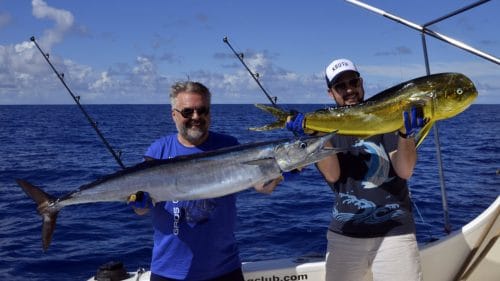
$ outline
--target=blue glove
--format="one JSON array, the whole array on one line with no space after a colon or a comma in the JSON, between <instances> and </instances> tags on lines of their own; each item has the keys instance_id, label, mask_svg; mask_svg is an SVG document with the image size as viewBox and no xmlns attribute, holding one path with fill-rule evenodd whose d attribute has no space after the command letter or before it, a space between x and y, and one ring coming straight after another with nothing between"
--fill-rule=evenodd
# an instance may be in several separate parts
<instances>
[{"instance_id":1,"label":"blue glove","mask_svg":"<svg viewBox=\"0 0 500 281\"><path fill-rule=\"evenodd\" d=\"M403 112L403 117L404 125L406 132L405 138L410 138L415 136L418 132L426 123L426 119L423 118L423 113L422 108L411 107L410 113L406 111ZM410 119L410 115L411 113L411 117Z\"/></svg>"},{"instance_id":2,"label":"blue glove","mask_svg":"<svg viewBox=\"0 0 500 281\"><path fill-rule=\"evenodd\" d=\"M292 119L288 122L286 122L286 128L290 131L291 131L296 135L302 136L305 135L303 127L304 119L304 114L300 113L301 112L292 111L292 113L295 113Z\"/></svg>"},{"instance_id":3,"label":"blue glove","mask_svg":"<svg viewBox=\"0 0 500 281\"><path fill-rule=\"evenodd\" d=\"M130 195L127 200L129 206L142 209L147 208L151 205L151 198L148 192L139 191L135 193Z\"/></svg>"}]
</instances>

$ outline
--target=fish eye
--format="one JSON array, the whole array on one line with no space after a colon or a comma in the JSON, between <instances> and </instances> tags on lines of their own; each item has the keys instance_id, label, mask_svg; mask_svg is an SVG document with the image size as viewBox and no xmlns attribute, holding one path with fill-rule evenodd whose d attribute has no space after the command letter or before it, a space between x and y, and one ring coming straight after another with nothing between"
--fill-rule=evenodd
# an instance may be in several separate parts
<instances>
[{"instance_id":1,"label":"fish eye","mask_svg":"<svg viewBox=\"0 0 500 281\"><path fill-rule=\"evenodd\" d=\"M307 143L303 142L301 142L300 141L299 146L301 149L305 149L307 147Z\"/></svg>"},{"instance_id":2,"label":"fish eye","mask_svg":"<svg viewBox=\"0 0 500 281\"><path fill-rule=\"evenodd\" d=\"M456 92L458 95L462 95L463 94L463 90L460 88L459 87L456 91Z\"/></svg>"}]
</instances>

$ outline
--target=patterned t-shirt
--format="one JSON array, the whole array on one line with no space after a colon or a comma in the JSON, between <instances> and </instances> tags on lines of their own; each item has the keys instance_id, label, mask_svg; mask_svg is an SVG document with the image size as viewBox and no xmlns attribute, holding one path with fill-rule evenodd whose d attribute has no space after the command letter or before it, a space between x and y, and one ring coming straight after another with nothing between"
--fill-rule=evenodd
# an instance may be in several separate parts
<instances>
[{"instance_id":1,"label":"patterned t-shirt","mask_svg":"<svg viewBox=\"0 0 500 281\"><path fill-rule=\"evenodd\" d=\"M397 149L398 136L394 132L371 137L363 140L348 136L335 136L332 141L335 147L344 148L350 147L349 152L337 153L341 171L339 180L332 187L336 197L333 213L333 217L329 229L337 233L353 237L373 237L388 236L415 233L409 190L405 180L397 176L393 168L388 153Z\"/></svg>"}]
</instances>

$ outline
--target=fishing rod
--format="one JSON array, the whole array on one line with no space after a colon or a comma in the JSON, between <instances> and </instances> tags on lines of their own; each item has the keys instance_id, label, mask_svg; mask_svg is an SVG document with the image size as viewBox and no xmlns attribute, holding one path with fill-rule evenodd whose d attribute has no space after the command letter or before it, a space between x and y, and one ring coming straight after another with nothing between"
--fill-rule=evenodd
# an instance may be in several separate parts
<instances>
[{"instance_id":1,"label":"fishing rod","mask_svg":"<svg viewBox=\"0 0 500 281\"><path fill-rule=\"evenodd\" d=\"M75 96L68 86L64 80L64 73L59 73L50 61L48 53L44 53L41 48L36 41L34 35L30 39L35 45L50 66L61 82L64 86L88 121L94 129L97 134L108 150L122 169L126 168L120 159L121 153L117 154L99 130L97 122L93 120L80 103L80 96Z\"/></svg>"},{"instance_id":2,"label":"fishing rod","mask_svg":"<svg viewBox=\"0 0 500 281\"><path fill-rule=\"evenodd\" d=\"M258 73L254 74L249 68L243 59L245 54L241 53L237 53L230 43L226 35L223 39L223 42L227 44L234 54L244 66L249 73L264 93L274 107L277 108L277 98L276 96L272 97L270 96L261 84L259 80L258 79L259 75Z\"/></svg>"}]
</instances>

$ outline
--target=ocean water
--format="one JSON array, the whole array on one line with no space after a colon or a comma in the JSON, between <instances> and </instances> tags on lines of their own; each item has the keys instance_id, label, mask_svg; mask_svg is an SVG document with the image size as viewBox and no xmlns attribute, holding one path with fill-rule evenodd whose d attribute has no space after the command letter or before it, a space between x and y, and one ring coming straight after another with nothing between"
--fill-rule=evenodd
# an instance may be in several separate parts
<instances>
[{"instance_id":1,"label":"ocean water","mask_svg":"<svg viewBox=\"0 0 500 281\"><path fill-rule=\"evenodd\" d=\"M121 260L129 271L142 267L148 268L152 244L152 232L149 216L138 216L124 203L100 203L69 206L60 212L51 247L44 253L41 247L41 219L37 213L34 202L25 195L15 182L15 178L23 178L41 187L51 195L60 196L102 176L121 169L101 142L76 105L27 105L23 106L0 106L0 280L85 280L96 273L98 266L112 260ZM252 190L242 191L238 197L238 228L236 233L243 261L251 261L301 256L307 254L324 254L326 245L325 233L330 219L333 195L314 167L306 167L299 176L286 181L271 195L258 194ZM451 229L456 230L480 214L500 193L500 134L498 114L500 105L474 105L460 115L438 124ZM174 132L175 128L171 121L169 105L89 105L85 107L115 150L121 151L124 166L131 166L142 161L142 155L151 142L162 135ZM441 195L434 137L433 131L419 149L419 160L410 184L416 209L417 235L421 245L445 235ZM213 130L234 135L243 143L264 140L293 137L287 130L264 132L249 131L248 127L262 125L272 121L272 117L260 111L252 105L214 105L212 110ZM317 110L322 105L290 105L287 107L305 111Z\"/></svg>"}]
</instances>

